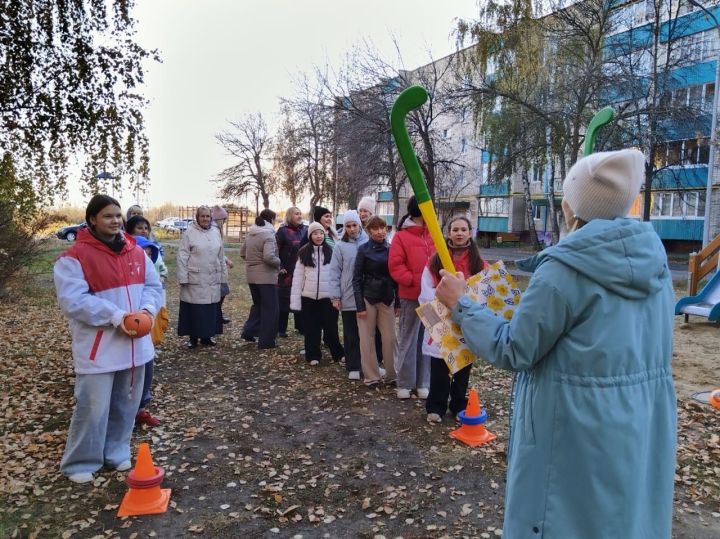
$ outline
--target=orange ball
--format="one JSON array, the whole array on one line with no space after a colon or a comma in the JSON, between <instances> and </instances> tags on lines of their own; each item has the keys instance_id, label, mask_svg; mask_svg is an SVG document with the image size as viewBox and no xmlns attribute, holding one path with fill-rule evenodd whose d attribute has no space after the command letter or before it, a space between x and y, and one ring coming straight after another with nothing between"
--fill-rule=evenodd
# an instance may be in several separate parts
<instances>
[{"instance_id":1,"label":"orange ball","mask_svg":"<svg viewBox=\"0 0 720 539\"><path fill-rule=\"evenodd\" d=\"M712 406L717 409L720 410L720 389L715 389L717 390L712 391L710 395L709 401Z\"/></svg>"},{"instance_id":2,"label":"orange ball","mask_svg":"<svg viewBox=\"0 0 720 539\"><path fill-rule=\"evenodd\" d=\"M122 323L132 338L140 338L149 334L152 328L152 317L146 312L142 311L142 312L129 313L124 318Z\"/></svg>"}]
</instances>

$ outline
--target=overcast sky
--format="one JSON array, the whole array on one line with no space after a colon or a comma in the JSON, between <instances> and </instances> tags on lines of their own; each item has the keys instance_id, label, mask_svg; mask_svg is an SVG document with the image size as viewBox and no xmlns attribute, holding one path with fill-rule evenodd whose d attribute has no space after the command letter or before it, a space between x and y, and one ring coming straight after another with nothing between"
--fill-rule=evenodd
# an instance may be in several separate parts
<instances>
[{"instance_id":1,"label":"overcast sky","mask_svg":"<svg viewBox=\"0 0 720 539\"><path fill-rule=\"evenodd\" d=\"M144 93L151 101L145 115L150 144L151 188L146 203L156 205L166 202L192 205L216 201L217 186L210 181L218 172L231 163L213 136L246 113L261 112L271 123L277 116L279 98L293 96L292 80L300 72L311 73L314 65L337 65L353 45L367 38L389 59L393 58L392 35L398 40L406 69L428 63L428 49L436 59L453 52L455 45L452 33L455 18L474 18L477 12L475 0L138 0L134 14L138 22L138 39L146 48L158 48L164 63L149 65ZM76 188L71 188L71 201L82 206L85 202ZM124 196L122 202L124 207L133 202L134 196Z\"/></svg>"}]
</instances>

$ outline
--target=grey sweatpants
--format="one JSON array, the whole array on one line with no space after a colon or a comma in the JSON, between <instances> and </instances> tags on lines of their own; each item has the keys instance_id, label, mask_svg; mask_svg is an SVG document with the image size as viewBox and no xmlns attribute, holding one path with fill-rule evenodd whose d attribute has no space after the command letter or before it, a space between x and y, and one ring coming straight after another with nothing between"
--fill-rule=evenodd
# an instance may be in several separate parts
<instances>
[{"instance_id":1,"label":"grey sweatpants","mask_svg":"<svg viewBox=\"0 0 720 539\"><path fill-rule=\"evenodd\" d=\"M421 332L421 322L416 312L419 302L410 300L400 299L400 308L397 355L395 362L395 368L397 372L397 388L402 389L411 389L430 388L430 357L422 354L422 344L423 332Z\"/></svg>"},{"instance_id":2,"label":"grey sweatpants","mask_svg":"<svg viewBox=\"0 0 720 539\"><path fill-rule=\"evenodd\" d=\"M135 367L131 385L131 373L133 369L97 374L76 374L74 395L76 400L65 449L60 466L61 472L67 476L79 473L94 473L105 464L113 468L131 458L130 443L135 419L143 392L145 365Z\"/></svg>"}]
</instances>

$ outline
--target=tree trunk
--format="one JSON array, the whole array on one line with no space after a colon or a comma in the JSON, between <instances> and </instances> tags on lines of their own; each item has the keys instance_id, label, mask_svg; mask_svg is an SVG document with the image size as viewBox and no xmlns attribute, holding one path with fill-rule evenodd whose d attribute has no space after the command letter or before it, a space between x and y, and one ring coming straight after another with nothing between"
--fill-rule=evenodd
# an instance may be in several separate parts
<instances>
[{"instance_id":1,"label":"tree trunk","mask_svg":"<svg viewBox=\"0 0 720 539\"><path fill-rule=\"evenodd\" d=\"M554 158L551 158L551 175L548 192L548 201L549 205L548 210L549 218L551 222L552 230L552 244L554 245L559 242L559 225L554 205L555 195L554 184L556 167Z\"/></svg>"},{"instance_id":2,"label":"tree trunk","mask_svg":"<svg viewBox=\"0 0 720 539\"><path fill-rule=\"evenodd\" d=\"M267 193L264 189L262 190L261 191L261 195L264 209L268 209L270 205L269 202L269 193Z\"/></svg>"},{"instance_id":3,"label":"tree trunk","mask_svg":"<svg viewBox=\"0 0 720 539\"><path fill-rule=\"evenodd\" d=\"M643 221L649 221L651 212L652 190L651 192L654 173L652 162L646 161L645 166L645 178L643 206ZM651 144L651 156L654 154L655 146Z\"/></svg>"},{"instance_id":4,"label":"tree trunk","mask_svg":"<svg viewBox=\"0 0 720 539\"><path fill-rule=\"evenodd\" d=\"M538 239L533 217L533 209L530 188L530 184L528 171L524 170L522 174L522 179L524 196L526 207L526 216L528 224L528 228L531 235L532 243L535 248L539 250L540 246Z\"/></svg>"}]
</instances>

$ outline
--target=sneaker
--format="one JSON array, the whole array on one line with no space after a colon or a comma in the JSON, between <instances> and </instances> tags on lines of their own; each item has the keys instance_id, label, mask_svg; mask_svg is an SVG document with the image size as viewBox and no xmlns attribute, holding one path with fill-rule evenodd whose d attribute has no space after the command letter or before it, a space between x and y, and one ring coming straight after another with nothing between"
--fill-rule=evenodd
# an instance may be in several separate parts
<instances>
[{"instance_id":1,"label":"sneaker","mask_svg":"<svg viewBox=\"0 0 720 539\"><path fill-rule=\"evenodd\" d=\"M417 391L417 395L419 399L427 399L427 398L429 394L429 389L427 388L418 388Z\"/></svg>"},{"instance_id":2,"label":"sneaker","mask_svg":"<svg viewBox=\"0 0 720 539\"><path fill-rule=\"evenodd\" d=\"M383 377L386 375L386 371L383 367L379 367L380 376Z\"/></svg>"},{"instance_id":3,"label":"sneaker","mask_svg":"<svg viewBox=\"0 0 720 539\"><path fill-rule=\"evenodd\" d=\"M211 338L202 338L200 341L201 344L205 346L214 346L217 344L216 341Z\"/></svg>"},{"instance_id":4,"label":"sneaker","mask_svg":"<svg viewBox=\"0 0 720 539\"><path fill-rule=\"evenodd\" d=\"M189 349L193 349L197 348L198 344L197 341L191 340L186 343L186 347Z\"/></svg>"},{"instance_id":5,"label":"sneaker","mask_svg":"<svg viewBox=\"0 0 720 539\"><path fill-rule=\"evenodd\" d=\"M116 466L115 469L120 472L126 471L130 469L132 465L130 460L125 460Z\"/></svg>"},{"instance_id":6,"label":"sneaker","mask_svg":"<svg viewBox=\"0 0 720 539\"><path fill-rule=\"evenodd\" d=\"M312 360L308 363L312 366L317 366L319 363L319 361L317 360Z\"/></svg>"},{"instance_id":7,"label":"sneaker","mask_svg":"<svg viewBox=\"0 0 720 539\"><path fill-rule=\"evenodd\" d=\"M368 390L374 391L378 391L381 389L381 385L380 382L374 382L372 383L371 383L366 386Z\"/></svg>"},{"instance_id":8,"label":"sneaker","mask_svg":"<svg viewBox=\"0 0 720 539\"><path fill-rule=\"evenodd\" d=\"M360 380L361 378L360 371L350 371L348 374L348 379L351 380Z\"/></svg>"},{"instance_id":9,"label":"sneaker","mask_svg":"<svg viewBox=\"0 0 720 539\"><path fill-rule=\"evenodd\" d=\"M90 472L83 472L74 474L67 476L69 480L75 483L81 484L85 483L92 482L94 478L93 474Z\"/></svg>"},{"instance_id":10,"label":"sneaker","mask_svg":"<svg viewBox=\"0 0 720 539\"><path fill-rule=\"evenodd\" d=\"M255 342L255 337L245 334L241 334L241 338L246 341L249 342Z\"/></svg>"},{"instance_id":11,"label":"sneaker","mask_svg":"<svg viewBox=\"0 0 720 539\"><path fill-rule=\"evenodd\" d=\"M303 350L300 350L299 355L300 355L304 356L306 352L305 353L305 349L301 349Z\"/></svg>"},{"instance_id":12,"label":"sneaker","mask_svg":"<svg viewBox=\"0 0 720 539\"><path fill-rule=\"evenodd\" d=\"M389 387L393 389L397 388L397 381L394 379L387 382L386 383L388 386Z\"/></svg>"},{"instance_id":13,"label":"sneaker","mask_svg":"<svg viewBox=\"0 0 720 539\"><path fill-rule=\"evenodd\" d=\"M426 418L428 423L440 423L442 422L442 418L439 414L435 413L429 413Z\"/></svg>"},{"instance_id":14,"label":"sneaker","mask_svg":"<svg viewBox=\"0 0 720 539\"><path fill-rule=\"evenodd\" d=\"M142 410L136 415L135 424L144 424L150 427L154 427L159 426L161 422L156 418L151 415L147 410Z\"/></svg>"},{"instance_id":15,"label":"sneaker","mask_svg":"<svg viewBox=\"0 0 720 539\"><path fill-rule=\"evenodd\" d=\"M399 388L396 391L397 398L400 399L408 399L411 397L411 393L409 389L405 389Z\"/></svg>"},{"instance_id":16,"label":"sneaker","mask_svg":"<svg viewBox=\"0 0 720 539\"><path fill-rule=\"evenodd\" d=\"M222 318L222 324L229 324L231 321L232 320L224 316Z\"/></svg>"}]
</instances>

